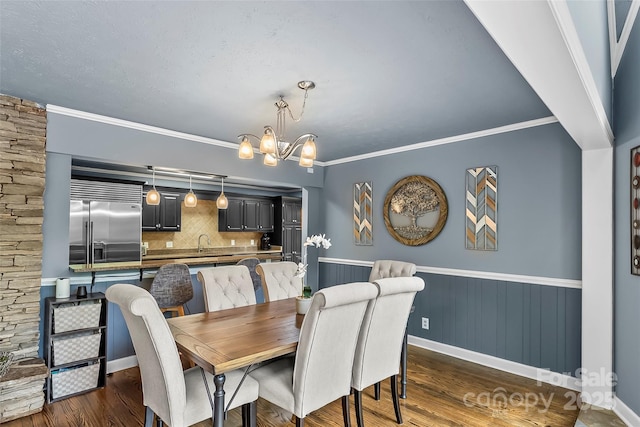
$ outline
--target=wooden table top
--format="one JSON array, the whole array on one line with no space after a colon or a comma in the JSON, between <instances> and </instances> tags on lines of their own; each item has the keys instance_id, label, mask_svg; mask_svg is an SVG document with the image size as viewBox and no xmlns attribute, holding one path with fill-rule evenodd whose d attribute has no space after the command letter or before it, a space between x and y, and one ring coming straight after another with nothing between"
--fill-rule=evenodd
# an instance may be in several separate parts
<instances>
[{"instance_id":1,"label":"wooden table top","mask_svg":"<svg viewBox=\"0 0 640 427\"><path fill-rule=\"evenodd\" d=\"M195 314L168 319L169 326L180 351L202 367L213 374L219 374L294 352L297 347L303 316L296 313L295 297L283 300L212 312Z\"/></svg>"}]
</instances>

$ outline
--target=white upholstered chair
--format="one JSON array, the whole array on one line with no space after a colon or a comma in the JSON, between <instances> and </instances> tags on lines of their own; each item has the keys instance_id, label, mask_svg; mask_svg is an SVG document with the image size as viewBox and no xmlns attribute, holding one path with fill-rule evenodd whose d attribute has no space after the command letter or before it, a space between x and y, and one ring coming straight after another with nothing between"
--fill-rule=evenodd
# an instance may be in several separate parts
<instances>
[{"instance_id":1,"label":"white upholstered chair","mask_svg":"<svg viewBox=\"0 0 640 427\"><path fill-rule=\"evenodd\" d=\"M158 426L163 422L173 427L190 426L212 417L213 411L204 381L205 377L211 390L215 390L212 376L198 368L193 368L183 371L176 345L167 323L154 298L145 289L129 284L115 284L107 289L106 298L120 307L130 333L138 361L142 380L143 402L145 409L145 426L152 427L154 414L159 418ZM229 408L234 408L242 405L243 426L256 426L256 401L258 397L258 383L246 377ZM240 385L243 373L239 371L227 372L225 387L232 391Z\"/></svg>"},{"instance_id":2,"label":"white upholstered chair","mask_svg":"<svg viewBox=\"0 0 640 427\"><path fill-rule=\"evenodd\" d=\"M416 293L424 289L424 280L418 277L399 277L395 278L378 279L374 283L379 289L378 297L368 306L359 335L355 356L351 384L354 394L357 423L358 427L364 427L364 422L362 412L362 390L385 379L390 378L392 396L397 423L402 425L402 420L398 398L397 379L401 355L401 347L408 318Z\"/></svg>"},{"instance_id":3,"label":"white upholstered chair","mask_svg":"<svg viewBox=\"0 0 640 427\"><path fill-rule=\"evenodd\" d=\"M369 276L369 281L372 282L378 279L393 277L409 277L415 275L416 271L416 264L401 261L389 260L378 260L375 261Z\"/></svg>"},{"instance_id":4,"label":"white upholstered chair","mask_svg":"<svg viewBox=\"0 0 640 427\"><path fill-rule=\"evenodd\" d=\"M297 269L298 267L296 263L288 261L283 262L261 263L256 267L256 271L261 279L265 302L272 301L294 297L302 294L302 279L296 276Z\"/></svg>"},{"instance_id":5,"label":"white upholstered chair","mask_svg":"<svg viewBox=\"0 0 640 427\"><path fill-rule=\"evenodd\" d=\"M376 280L384 278L403 277L410 277L416 274L416 265L412 263L392 260L379 260L375 261L369 276L369 281L373 282ZM401 393L399 397L406 398L407 374L407 334L405 330L404 338L402 345L402 353L401 355L402 367ZM376 400L379 400L380 389L380 385L376 383L375 392ZM413 312L413 306L410 311Z\"/></svg>"},{"instance_id":6,"label":"white upholstered chair","mask_svg":"<svg viewBox=\"0 0 640 427\"><path fill-rule=\"evenodd\" d=\"M227 266L212 267L199 270L197 274L198 281L202 284L205 304L205 310L209 312L248 305L256 304L256 299L253 284L249 270L245 265L231 265Z\"/></svg>"},{"instance_id":7,"label":"white upholstered chair","mask_svg":"<svg viewBox=\"0 0 640 427\"><path fill-rule=\"evenodd\" d=\"M355 348L365 311L369 302L377 296L378 290L373 283L351 283L326 288L316 293L301 326L299 341L295 358L285 358L259 368L249 374L260 383L260 397L280 407L296 416L296 427L303 426L305 416L337 399L342 397L344 422L346 427L350 425L348 403Z\"/></svg>"}]
</instances>

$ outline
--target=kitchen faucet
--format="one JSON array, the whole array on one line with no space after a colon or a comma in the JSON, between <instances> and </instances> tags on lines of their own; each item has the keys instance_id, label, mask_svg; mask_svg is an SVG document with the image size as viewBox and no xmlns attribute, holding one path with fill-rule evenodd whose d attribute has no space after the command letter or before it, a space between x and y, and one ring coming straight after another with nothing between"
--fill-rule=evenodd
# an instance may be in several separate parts
<instances>
[{"instance_id":1,"label":"kitchen faucet","mask_svg":"<svg viewBox=\"0 0 640 427\"><path fill-rule=\"evenodd\" d=\"M203 236L206 237L207 241L207 243L210 247L211 244L210 239L208 235L203 233L198 238L198 252L201 252L202 250L201 243L201 239Z\"/></svg>"}]
</instances>

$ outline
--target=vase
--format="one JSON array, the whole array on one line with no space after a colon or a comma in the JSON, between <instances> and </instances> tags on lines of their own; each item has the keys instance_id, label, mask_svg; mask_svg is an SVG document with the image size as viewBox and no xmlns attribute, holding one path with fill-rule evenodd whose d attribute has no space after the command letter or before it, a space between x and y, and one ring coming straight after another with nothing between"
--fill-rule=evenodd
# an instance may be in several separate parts
<instances>
[{"instance_id":1,"label":"vase","mask_svg":"<svg viewBox=\"0 0 640 427\"><path fill-rule=\"evenodd\" d=\"M303 296L300 296L296 297L296 310L298 314L302 314L302 315L306 314L310 306L313 299L311 298L304 298Z\"/></svg>"}]
</instances>

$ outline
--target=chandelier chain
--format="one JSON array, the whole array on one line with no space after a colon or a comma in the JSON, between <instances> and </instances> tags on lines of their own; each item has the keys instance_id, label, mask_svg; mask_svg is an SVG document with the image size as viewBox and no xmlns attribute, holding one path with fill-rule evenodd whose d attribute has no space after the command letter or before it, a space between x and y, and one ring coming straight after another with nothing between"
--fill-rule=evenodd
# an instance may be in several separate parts
<instances>
[{"instance_id":1,"label":"chandelier chain","mask_svg":"<svg viewBox=\"0 0 640 427\"><path fill-rule=\"evenodd\" d=\"M295 122L297 123L298 122L302 119L304 112L308 95L308 89L305 89L305 94L304 96L303 103L299 117L297 119L294 117L292 112L287 103L286 108L288 110L290 118Z\"/></svg>"}]
</instances>

